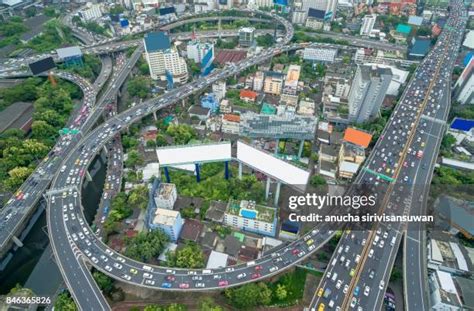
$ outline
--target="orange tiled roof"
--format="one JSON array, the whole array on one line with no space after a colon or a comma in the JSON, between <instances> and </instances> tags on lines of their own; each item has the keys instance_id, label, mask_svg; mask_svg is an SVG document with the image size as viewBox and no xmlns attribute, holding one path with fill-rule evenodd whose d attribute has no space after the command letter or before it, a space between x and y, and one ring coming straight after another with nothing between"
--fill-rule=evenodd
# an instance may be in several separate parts
<instances>
[{"instance_id":1,"label":"orange tiled roof","mask_svg":"<svg viewBox=\"0 0 474 311\"><path fill-rule=\"evenodd\" d=\"M257 97L257 93L253 91L249 90L241 90L240 93L240 97L244 97L253 99L254 101Z\"/></svg>"},{"instance_id":2,"label":"orange tiled roof","mask_svg":"<svg viewBox=\"0 0 474 311\"><path fill-rule=\"evenodd\" d=\"M363 131L358 130L353 128L347 128L344 134L344 141L350 142L350 143L367 148L369 145L371 141L372 137L373 136Z\"/></svg>"},{"instance_id":3,"label":"orange tiled roof","mask_svg":"<svg viewBox=\"0 0 474 311\"><path fill-rule=\"evenodd\" d=\"M225 114L223 117L225 120L233 122L240 122L240 117L239 115L231 114Z\"/></svg>"}]
</instances>

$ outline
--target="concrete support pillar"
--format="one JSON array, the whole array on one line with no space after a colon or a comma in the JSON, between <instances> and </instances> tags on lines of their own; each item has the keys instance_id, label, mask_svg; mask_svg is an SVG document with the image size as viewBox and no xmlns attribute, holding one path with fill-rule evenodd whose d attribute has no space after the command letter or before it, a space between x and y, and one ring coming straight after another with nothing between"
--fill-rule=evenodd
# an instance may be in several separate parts
<instances>
[{"instance_id":1,"label":"concrete support pillar","mask_svg":"<svg viewBox=\"0 0 474 311\"><path fill-rule=\"evenodd\" d=\"M302 140L300 143L298 154L298 158L301 158L303 152L305 140Z\"/></svg>"},{"instance_id":2,"label":"concrete support pillar","mask_svg":"<svg viewBox=\"0 0 474 311\"><path fill-rule=\"evenodd\" d=\"M17 238L17 237L13 235L12 238L13 242L19 247L23 247L23 245L22 241Z\"/></svg>"},{"instance_id":3,"label":"concrete support pillar","mask_svg":"<svg viewBox=\"0 0 474 311\"><path fill-rule=\"evenodd\" d=\"M275 207L278 206L279 196L280 194L281 182L277 182L276 189L274 197L274 205Z\"/></svg>"},{"instance_id":4,"label":"concrete support pillar","mask_svg":"<svg viewBox=\"0 0 474 311\"><path fill-rule=\"evenodd\" d=\"M186 102L185 99L182 99L181 103L184 108L186 106Z\"/></svg>"},{"instance_id":5,"label":"concrete support pillar","mask_svg":"<svg viewBox=\"0 0 474 311\"><path fill-rule=\"evenodd\" d=\"M156 111L153 112L154 121L157 121L158 120L157 117Z\"/></svg>"},{"instance_id":6,"label":"concrete support pillar","mask_svg":"<svg viewBox=\"0 0 474 311\"><path fill-rule=\"evenodd\" d=\"M199 165L197 162L195 165L196 179L196 180L199 184L201 178L200 177L200 170Z\"/></svg>"},{"instance_id":7,"label":"concrete support pillar","mask_svg":"<svg viewBox=\"0 0 474 311\"><path fill-rule=\"evenodd\" d=\"M104 153L107 155L108 155L108 151L106 147L106 145L104 145L103 148Z\"/></svg>"},{"instance_id":8,"label":"concrete support pillar","mask_svg":"<svg viewBox=\"0 0 474 311\"><path fill-rule=\"evenodd\" d=\"M267 176L266 185L265 195L265 199L268 200L269 196L271 181L270 177Z\"/></svg>"},{"instance_id":9,"label":"concrete support pillar","mask_svg":"<svg viewBox=\"0 0 474 311\"><path fill-rule=\"evenodd\" d=\"M223 164L225 164L225 179L228 180L230 175L229 172L229 162L227 161Z\"/></svg>"},{"instance_id":10,"label":"concrete support pillar","mask_svg":"<svg viewBox=\"0 0 474 311\"><path fill-rule=\"evenodd\" d=\"M242 176L243 166L241 162L239 162L239 179L242 179Z\"/></svg>"},{"instance_id":11,"label":"concrete support pillar","mask_svg":"<svg viewBox=\"0 0 474 311\"><path fill-rule=\"evenodd\" d=\"M164 167L164 171L167 183L170 183L171 181L168 169L167 167Z\"/></svg>"},{"instance_id":12,"label":"concrete support pillar","mask_svg":"<svg viewBox=\"0 0 474 311\"><path fill-rule=\"evenodd\" d=\"M275 154L278 154L279 148L279 144L280 140L278 139L276 139Z\"/></svg>"},{"instance_id":13,"label":"concrete support pillar","mask_svg":"<svg viewBox=\"0 0 474 311\"><path fill-rule=\"evenodd\" d=\"M87 170L86 169L85 176L87 181L91 182L92 180L92 178L89 171Z\"/></svg>"}]
</instances>

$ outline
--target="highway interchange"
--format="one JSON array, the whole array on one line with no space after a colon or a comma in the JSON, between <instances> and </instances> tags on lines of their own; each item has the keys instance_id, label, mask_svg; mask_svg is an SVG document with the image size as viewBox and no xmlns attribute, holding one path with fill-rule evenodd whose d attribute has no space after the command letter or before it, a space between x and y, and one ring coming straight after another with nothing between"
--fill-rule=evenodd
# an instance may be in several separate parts
<instances>
[{"instance_id":1,"label":"highway interchange","mask_svg":"<svg viewBox=\"0 0 474 311\"><path fill-rule=\"evenodd\" d=\"M65 161L50 166L49 176L54 176L48 201L47 218L51 241L62 274L79 307L84 310L108 310L109 306L92 278L84 260L105 273L122 281L148 287L175 290L205 290L234 286L268 277L303 260L332 237L335 231L321 228L316 229L284 248L250 263L213 271L169 269L162 267L151 267L124 257L114 252L94 236L83 217L80 196L82 178L77 178L73 181L71 176L84 175L90 162L108 140L132 123L146 115L173 104L219 80L224 79L282 52L302 48L308 44L287 45L293 34L293 29L286 20L273 16L285 25L287 32L284 41L273 48L268 49L237 64L228 66L204 78L172 90L163 96L149 100L113 117L93 130L79 141L72 137L73 142L64 151ZM448 107L441 108L436 105L440 98L448 96L449 86L443 84L450 75L449 65L453 64L459 45L459 33L463 29L460 23L451 37L444 31L431 55L436 57L427 57L411 82L371 156L366 163L369 168L376 170L382 167L387 175L393 174L398 180L397 187L414 183L416 173L430 177L434 157L417 157L417 150L435 150L439 144L439 137L443 130L443 123L436 120L443 120ZM143 46L139 46L122 70L118 72L93 111L81 126L83 133L87 133L97 121L105 104L113 100L116 92L141 54ZM348 271L338 263L333 269L329 268L324 280L330 285L331 279L327 278L328 274L337 273L342 281L340 288L334 288L332 300L347 306L352 295L355 284L350 284ZM366 238L366 246L370 245L375 234L357 231L343 235L340 247L345 246L341 252L353 257L365 250L359 243ZM376 268L376 277L366 279L358 278L361 294L368 285L372 293L376 292L381 279L387 280L392 265L388 263L388 268ZM382 247L376 246L371 258L378 258L381 266L394 258L391 252L384 252ZM385 248L395 236L394 245L399 245L403 223L387 231ZM369 294L367 299L360 297L356 304L360 306L379 306L381 296ZM366 171L362 171L356 181L364 183L384 183ZM437 93L436 82L448 90L442 94ZM364 266L354 270L357 276L366 274ZM443 77L440 81L426 79L427 74ZM312 307L319 305L325 298L317 297ZM423 100L426 93L432 92L432 100ZM395 166L390 173L386 173L386 164ZM346 284L350 287L349 295L342 294ZM434 52L452 56L444 58ZM96 94L85 87L85 93ZM377 267L376 261L366 267ZM378 235L385 236L385 227ZM412 202L406 202L408 212ZM391 201L401 197L393 195ZM368 254L359 260L367 260ZM443 44L446 39L449 49ZM385 157L391 160L384 164ZM386 271L381 276L378 271Z\"/></svg>"}]
</instances>

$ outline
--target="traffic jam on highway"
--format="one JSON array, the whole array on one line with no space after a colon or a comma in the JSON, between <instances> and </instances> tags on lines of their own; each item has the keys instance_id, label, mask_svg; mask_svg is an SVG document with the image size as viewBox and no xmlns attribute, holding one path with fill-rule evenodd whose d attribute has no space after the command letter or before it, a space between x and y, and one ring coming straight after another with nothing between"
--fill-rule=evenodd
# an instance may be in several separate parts
<instances>
[{"instance_id":1,"label":"traffic jam on highway","mask_svg":"<svg viewBox=\"0 0 474 311\"><path fill-rule=\"evenodd\" d=\"M437 154L437 149L442 138L442 121L446 120L449 109L449 99L452 69L459 49L466 22L464 9L460 1L455 1L447 25L448 30L443 31L436 45L417 70L414 78L410 82L389 121L366 165L369 170L363 171L359 182L369 185L373 193L377 193L380 184L393 183L392 191L387 195L389 199L381 208L390 214L401 214L409 212L414 187L420 176L429 176L428 170L433 170L434 161L430 158ZM404 225L400 223L395 226L382 222L378 228L370 231L364 230L347 230L342 237L311 303L311 310L323 310L327 307L342 310L346 308L361 310L380 309L391 270L401 238L400 231ZM431 138L434 142L428 146L427 142Z\"/></svg>"},{"instance_id":2,"label":"traffic jam on highway","mask_svg":"<svg viewBox=\"0 0 474 311\"><path fill-rule=\"evenodd\" d=\"M60 157L71 149L74 142L79 141L76 137L95 102L95 98L96 94L88 81L77 75L71 73L55 71L53 75L72 82L80 87L83 93L83 98L82 105L78 108L69 121L67 131L64 131L48 155L38 166L35 171L7 203L4 209L0 210L0 232L2 232L2 241L6 238L5 234L9 234L14 231L14 227L20 223L23 216L28 213L28 209L19 207L24 206L31 207L43 190L49 183L51 176L58 170L60 162Z\"/></svg>"}]
</instances>

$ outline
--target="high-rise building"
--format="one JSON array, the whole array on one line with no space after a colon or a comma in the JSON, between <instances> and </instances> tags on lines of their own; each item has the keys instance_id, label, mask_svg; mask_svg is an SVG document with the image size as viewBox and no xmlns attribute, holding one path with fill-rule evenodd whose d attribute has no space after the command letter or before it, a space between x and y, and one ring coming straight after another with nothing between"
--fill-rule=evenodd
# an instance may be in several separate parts
<instances>
[{"instance_id":1,"label":"high-rise building","mask_svg":"<svg viewBox=\"0 0 474 311\"><path fill-rule=\"evenodd\" d=\"M214 53L214 45L211 43L203 42L196 40L191 40L187 45L187 56L189 59L193 59L195 63L201 63L206 55L211 50L213 55Z\"/></svg>"},{"instance_id":2,"label":"high-rise building","mask_svg":"<svg viewBox=\"0 0 474 311\"><path fill-rule=\"evenodd\" d=\"M253 45L254 44L255 34L255 28L251 27L243 27L239 29L239 44L244 47L249 47Z\"/></svg>"},{"instance_id":3,"label":"high-rise building","mask_svg":"<svg viewBox=\"0 0 474 311\"><path fill-rule=\"evenodd\" d=\"M184 223L183 219L178 211L170 210L169 209L157 208L155 214L153 221L150 225L150 229L154 230L155 229L160 229L164 231L169 237L173 241L177 241L178 238Z\"/></svg>"},{"instance_id":4,"label":"high-rise building","mask_svg":"<svg viewBox=\"0 0 474 311\"><path fill-rule=\"evenodd\" d=\"M363 23L360 30L360 35L363 36L369 36L371 33L374 27L376 21L377 15L375 14L370 14L372 15L368 15L364 16L363 21Z\"/></svg>"},{"instance_id":5,"label":"high-rise building","mask_svg":"<svg viewBox=\"0 0 474 311\"><path fill-rule=\"evenodd\" d=\"M301 69L301 66L297 65L290 65L287 74L285 81L283 93L290 95L296 95L298 86Z\"/></svg>"},{"instance_id":6,"label":"high-rise building","mask_svg":"<svg viewBox=\"0 0 474 311\"><path fill-rule=\"evenodd\" d=\"M455 84L453 93L456 100L462 104L474 104L474 57L472 57Z\"/></svg>"},{"instance_id":7,"label":"high-rise building","mask_svg":"<svg viewBox=\"0 0 474 311\"><path fill-rule=\"evenodd\" d=\"M217 101L220 101L225 98L226 92L226 81L224 80L222 80L217 82L212 85L212 93L214 94Z\"/></svg>"},{"instance_id":8,"label":"high-rise building","mask_svg":"<svg viewBox=\"0 0 474 311\"><path fill-rule=\"evenodd\" d=\"M282 90L283 82L283 77L284 77L281 73L273 72L267 72L265 75L264 84L263 88L265 93L276 95L280 95Z\"/></svg>"},{"instance_id":9,"label":"high-rise building","mask_svg":"<svg viewBox=\"0 0 474 311\"><path fill-rule=\"evenodd\" d=\"M384 68L361 65L357 69L351 88L348 99L349 107L349 120L352 122L361 123L367 121L370 117L374 116L378 113L383 101L392 78L392 71L388 68Z\"/></svg>"},{"instance_id":10,"label":"high-rise building","mask_svg":"<svg viewBox=\"0 0 474 311\"><path fill-rule=\"evenodd\" d=\"M78 14L81 18L84 21L88 21L96 19L102 16L101 6L100 4L96 4L88 3L85 8L80 10Z\"/></svg>"},{"instance_id":11,"label":"high-rise building","mask_svg":"<svg viewBox=\"0 0 474 311\"><path fill-rule=\"evenodd\" d=\"M261 71L257 71L255 74L253 81L253 90L258 92L262 90L264 83L264 73Z\"/></svg>"},{"instance_id":12,"label":"high-rise building","mask_svg":"<svg viewBox=\"0 0 474 311\"><path fill-rule=\"evenodd\" d=\"M176 185L171 183L160 183L159 187L158 188L155 193L154 200L157 207L158 208L168 209L172 210L176 201L177 197L177 194Z\"/></svg>"},{"instance_id":13,"label":"high-rise building","mask_svg":"<svg viewBox=\"0 0 474 311\"><path fill-rule=\"evenodd\" d=\"M277 212L275 208L259 205L252 201L243 200L239 202L231 199L228 204L225 212L223 221L226 225L246 231L254 232L260 234L272 236L275 236L276 232L277 219Z\"/></svg>"},{"instance_id":14,"label":"high-rise building","mask_svg":"<svg viewBox=\"0 0 474 311\"><path fill-rule=\"evenodd\" d=\"M176 47L172 46L169 37L163 32L151 32L146 34L144 38L145 54L149 67L151 78L156 80L161 77L163 80L166 75L172 76L173 82L185 83L187 81L188 77L187 65L184 59L180 57Z\"/></svg>"}]
</instances>

